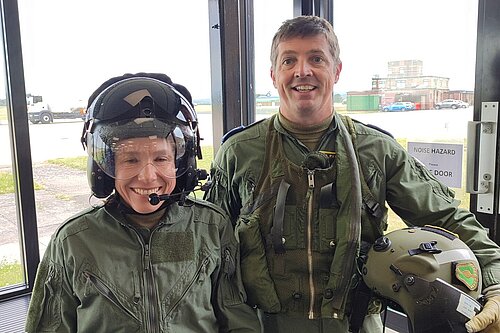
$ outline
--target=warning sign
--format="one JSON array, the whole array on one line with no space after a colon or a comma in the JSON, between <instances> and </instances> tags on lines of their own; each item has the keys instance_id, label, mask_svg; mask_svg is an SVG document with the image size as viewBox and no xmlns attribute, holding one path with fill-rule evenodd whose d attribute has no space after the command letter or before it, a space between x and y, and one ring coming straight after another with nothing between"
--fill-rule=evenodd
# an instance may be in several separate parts
<instances>
[{"instance_id":1,"label":"warning sign","mask_svg":"<svg viewBox=\"0 0 500 333\"><path fill-rule=\"evenodd\" d=\"M426 166L434 176L448 186L448 187L461 188L462 172L463 145L457 144L422 143L420 142L408 142L408 150L409 154L416 158Z\"/></svg>"}]
</instances>

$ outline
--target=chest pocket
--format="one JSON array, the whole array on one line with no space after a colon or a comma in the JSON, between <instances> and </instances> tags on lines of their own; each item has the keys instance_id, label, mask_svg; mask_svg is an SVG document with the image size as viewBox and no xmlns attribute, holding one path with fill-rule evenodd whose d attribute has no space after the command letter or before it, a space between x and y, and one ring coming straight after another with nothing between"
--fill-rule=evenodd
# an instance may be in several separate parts
<instances>
[{"instance_id":1,"label":"chest pocket","mask_svg":"<svg viewBox=\"0 0 500 333\"><path fill-rule=\"evenodd\" d=\"M322 190L321 196L324 197L319 203L315 200L314 207L308 206L308 197L306 196L301 204L286 203L283 218L283 225L282 242L285 250L305 249L309 231L312 237L312 249L317 252L324 253L333 253L336 242L336 221L339 206L334 194L335 188L333 183L325 186ZM266 243L272 243L272 230L271 234ZM276 209L273 216L275 222L276 220Z\"/></svg>"},{"instance_id":2,"label":"chest pocket","mask_svg":"<svg viewBox=\"0 0 500 333\"><path fill-rule=\"evenodd\" d=\"M167 322L171 320L176 316L180 316L183 309L191 309L199 304L204 308L211 307L210 298L203 296L211 294L211 284L210 275L214 270L216 266L214 260L207 251L201 250L196 256L195 260L177 264L171 263L172 266L176 265L179 268L170 270L170 278L163 279L172 282L170 286L165 285L162 289L169 290L164 296L162 300L162 318ZM175 280L171 279L175 276Z\"/></svg>"},{"instance_id":3,"label":"chest pocket","mask_svg":"<svg viewBox=\"0 0 500 333\"><path fill-rule=\"evenodd\" d=\"M266 237L267 251L274 249L274 253L281 254L288 250L305 249L309 237L312 241L312 250L321 253L333 253L335 245L336 220L339 207L336 197L335 184L332 182L315 189L307 189L299 185L291 185L282 179L275 205L265 214L261 214L263 226L263 230Z\"/></svg>"},{"instance_id":4,"label":"chest pocket","mask_svg":"<svg viewBox=\"0 0 500 333\"><path fill-rule=\"evenodd\" d=\"M118 332L127 329L133 332L138 332L141 327L141 315L142 309L138 299L132 294L133 288L130 288L130 294L119 288L98 271L89 265L84 265L81 276L84 286L83 294L81 297L81 306L83 310L79 312L79 326L85 327L88 331L101 331L101 330ZM129 280L134 280L137 274L132 274L134 278ZM91 311L84 311L88 309Z\"/></svg>"},{"instance_id":5,"label":"chest pocket","mask_svg":"<svg viewBox=\"0 0 500 333\"><path fill-rule=\"evenodd\" d=\"M336 195L336 188L333 182L322 187L320 192L319 209L319 247L317 250L321 253L334 253L336 242L336 223L339 206Z\"/></svg>"}]
</instances>

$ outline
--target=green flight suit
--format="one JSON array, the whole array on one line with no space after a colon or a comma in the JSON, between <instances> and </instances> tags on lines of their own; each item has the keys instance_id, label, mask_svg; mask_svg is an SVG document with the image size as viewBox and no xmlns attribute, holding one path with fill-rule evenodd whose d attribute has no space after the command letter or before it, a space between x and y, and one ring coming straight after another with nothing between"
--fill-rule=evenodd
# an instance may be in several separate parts
<instances>
[{"instance_id":1,"label":"green flight suit","mask_svg":"<svg viewBox=\"0 0 500 333\"><path fill-rule=\"evenodd\" d=\"M357 235L349 234L353 224L349 219L351 200L349 192L352 178L346 156L346 137L339 129L340 116L336 114L331 126L320 141L318 151L335 152L334 163L322 171L327 177L313 190L307 191L308 173L302 166L310 150L284 130L276 116L255 124L232 136L222 145L212 165L211 174L213 184L205 199L218 204L231 216L241 244L243 280L250 304L263 310L265 332L288 332L288 328L295 327L302 332L319 332L332 329L336 332L347 332L347 318L352 308L352 292L357 278L355 261L362 241L373 242L386 228L385 217L372 218L365 205L362 210L361 225ZM498 246L488 238L487 234L469 211L459 208L452 191L442 184L388 135L356 122L354 130L356 135L355 144L362 175L374 199L382 205L386 202L409 225L433 224L455 232L473 250L482 266L484 287L500 283L500 252ZM371 306L364 327L364 332L379 332L381 328L376 313L376 306ZM323 200L322 191L330 182L334 189L328 200ZM277 236L272 232L276 222L280 231ZM284 182L289 190L279 192ZM312 195L314 202L309 201Z\"/></svg>"},{"instance_id":2,"label":"green flight suit","mask_svg":"<svg viewBox=\"0 0 500 333\"><path fill-rule=\"evenodd\" d=\"M246 297L241 283L238 248L232 227L226 215L217 207L209 203L189 198L183 207L175 203L168 206L158 225L151 230L132 226L127 220L127 216L113 203L87 210L71 218L62 225L53 236L39 267L28 313L26 328L27 332L142 332L146 333L161 332L260 332L260 324L255 311L244 303Z\"/></svg>"}]
</instances>

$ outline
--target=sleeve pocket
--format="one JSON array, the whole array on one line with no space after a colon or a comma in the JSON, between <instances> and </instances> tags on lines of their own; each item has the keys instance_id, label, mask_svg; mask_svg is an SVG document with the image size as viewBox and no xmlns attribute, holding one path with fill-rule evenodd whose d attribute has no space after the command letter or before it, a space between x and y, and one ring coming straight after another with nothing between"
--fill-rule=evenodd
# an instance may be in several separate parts
<instances>
[{"instance_id":1,"label":"sleeve pocket","mask_svg":"<svg viewBox=\"0 0 500 333\"><path fill-rule=\"evenodd\" d=\"M39 265L31 297L26 323L26 332L37 332L41 331L50 332L54 332L61 326L61 299L62 277L62 268L51 262L43 260Z\"/></svg>"},{"instance_id":2,"label":"sleeve pocket","mask_svg":"<svg viewBox=\"0 0 500 333\"><path fill-rule=\"evenodd\" d=\"M43 299L42 303L43 305L43 312L39 324L39 328L44 331L53 331L57 330L61 323L61 301L62 279L62 271L61 267L54 265L49 265L47 275L44 282Z\"/></svg>"}]
</instances>

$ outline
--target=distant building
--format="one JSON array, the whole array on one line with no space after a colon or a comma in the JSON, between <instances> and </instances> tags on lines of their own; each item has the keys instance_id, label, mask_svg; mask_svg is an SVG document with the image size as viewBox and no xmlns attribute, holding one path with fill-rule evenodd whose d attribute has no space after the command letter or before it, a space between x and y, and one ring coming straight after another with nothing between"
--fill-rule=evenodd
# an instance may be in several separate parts
<instances>
[{"instance_id":1,"label":"distant building","mask_svg":"<svg viewBox=\"0 0 500 333\"><path fill-rule=\"evenodd\" d=\"M444 99L452 98L462 100L472 105L473 103L473 92L461 90L457 91L450 91L448 86L449 78L436 76L423 75L423 62L420 60L400 60L388 62L388 73L387 77L382 77L376 76L372 78L372 89L368 91L347 92L348 106L349 111L349 96L358 96L354 98L358 100L363 96L367 96L367 99L373 101L373 96L378 96L379 100L379 108L386 105L396 102L411 102L415 103L417 109L432 109L436 103Z\"/></svg>"}]
</instances>

